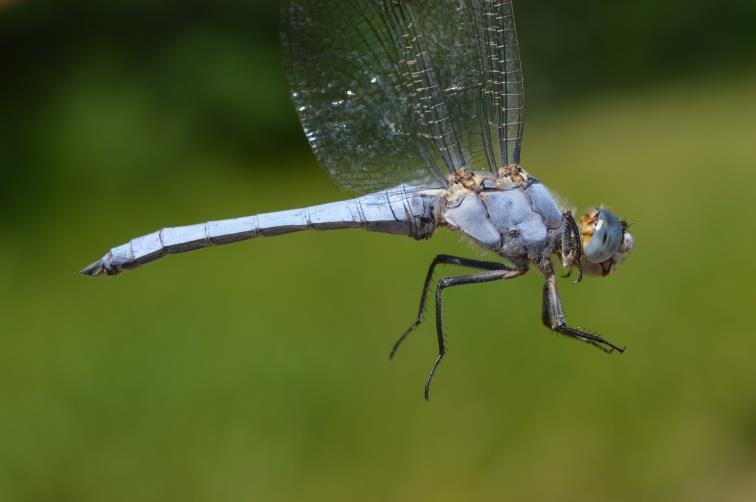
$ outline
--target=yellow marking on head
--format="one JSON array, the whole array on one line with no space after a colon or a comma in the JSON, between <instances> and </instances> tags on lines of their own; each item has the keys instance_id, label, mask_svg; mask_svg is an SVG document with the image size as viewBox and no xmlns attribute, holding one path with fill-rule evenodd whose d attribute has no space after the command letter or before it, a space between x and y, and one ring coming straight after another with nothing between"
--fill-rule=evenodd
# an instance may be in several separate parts
<instances>
[{"instance_id":1,"label":"yellow marking on head","mask_svg":"<svg viewBox=\"0 0 756 502\"><path fill-rule=\"evenodd\" d=\"M598 217L598 210L594 209L587 212L580 217L578 224L581 234L581 238L583 249L585 249L590 241L596 230L596 224Z\"/></svg>"}]
</instances>

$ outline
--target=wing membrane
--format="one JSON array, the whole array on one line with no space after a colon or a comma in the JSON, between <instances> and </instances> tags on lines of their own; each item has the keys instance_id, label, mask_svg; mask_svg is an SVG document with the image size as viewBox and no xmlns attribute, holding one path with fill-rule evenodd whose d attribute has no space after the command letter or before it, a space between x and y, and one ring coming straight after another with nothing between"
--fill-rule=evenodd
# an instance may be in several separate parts
<instances>
[{"instance_id":1,"label":"wing membrane","mask_svg":"<svg viewBox=\"0 0 756 502\"><path fill-rule=\"evenodd\" d=\"M283 38L292 97L307 137L316 156L337 185L346 191L363 193L407 182L422 187L442 187L448 173L460 168L496 173L500 166L519 162L523 117L522 77L511 0L292 0L285 9Z\"/></svg>"}]
</instances>

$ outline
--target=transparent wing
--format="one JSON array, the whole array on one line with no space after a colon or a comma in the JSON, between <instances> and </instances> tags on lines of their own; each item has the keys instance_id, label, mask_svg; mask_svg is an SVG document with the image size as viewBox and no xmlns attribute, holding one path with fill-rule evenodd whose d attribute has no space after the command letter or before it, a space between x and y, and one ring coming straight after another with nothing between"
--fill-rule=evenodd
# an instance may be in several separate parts
<instances>
[{"instance_id":1,"label":"transparent wing","mask_svg":"<svg viewBox=\"0 0 756 502\"><path fill-rule=\"evenodd\" d=\"M307 137L316 156L338 186L350 192L365 193L405 182L420 187L443 187L446 175L459 168L496 173L499 167L518 163L523 125L523 89L518 46L511 1L492 0L292 0L285 9L283 37L287 71L294 101Z\"/></svg>"}]
</instances>

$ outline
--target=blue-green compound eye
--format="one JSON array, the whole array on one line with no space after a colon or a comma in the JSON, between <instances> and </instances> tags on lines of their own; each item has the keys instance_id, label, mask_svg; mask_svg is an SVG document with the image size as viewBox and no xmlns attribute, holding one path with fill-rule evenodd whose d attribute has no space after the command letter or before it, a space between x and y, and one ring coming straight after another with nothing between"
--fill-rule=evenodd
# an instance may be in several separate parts
<instances>
[{"instance_id":1,"label":"blue-green compound eye","mask_svg":"<svg viewBox=\"0 0 756 502\"><path fill-rule=\"evenodd\" d=\"M618 250L622 242L624 231L624 225L616 216L606 209L600 209L598 214L595 231L585 250L585 255L588 261L595 263L601 263L612 257Z\"/></svg>"}]
</instances>

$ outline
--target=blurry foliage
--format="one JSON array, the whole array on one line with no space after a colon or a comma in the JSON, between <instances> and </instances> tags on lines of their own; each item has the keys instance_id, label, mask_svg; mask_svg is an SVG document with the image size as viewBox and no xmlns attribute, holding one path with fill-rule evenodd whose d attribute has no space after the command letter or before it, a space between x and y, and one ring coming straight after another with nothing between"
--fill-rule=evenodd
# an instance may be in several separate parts
<instances>
[{"instance_id":1,"label":"blurry foliage","mask_svg":"<svg viewBox=\"0 0 756 502\"><path fill-rule=\"evenodd\" d=\"M568 99L575 94L584 94L613 88L653 84L657 80L682 75L700 77L732 68L752 67L756 48L756 0L736 0L725 2L692 2L681 0L622 0L618 1L584 0L579 2L558 0L521 0L516 5L529 92L544 87L543 94L561 99Z\"/></svg>"},{"instance_id":2,"label":"blurry foliage","mask_svg":"<svg viewBox=\"0 0 756 502\"><path fill-rule=\"evenodd\" d=\"M161 164L176 151L194 147L200 141L244 157L274 152L285 145L292 145L298 132L280 67L277 37L277 5L264 2L150 2L137 0L104 2L26 2L0 12L0 42L4 72L0 84L4 120L0 124L0 206L10 209L20 198L44 194L56 172L69 176L101 174L116 177L173 171L180 166Z\"/></svg>"}]
</instances>

